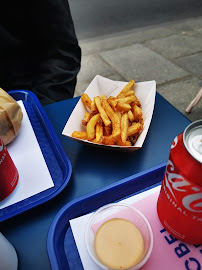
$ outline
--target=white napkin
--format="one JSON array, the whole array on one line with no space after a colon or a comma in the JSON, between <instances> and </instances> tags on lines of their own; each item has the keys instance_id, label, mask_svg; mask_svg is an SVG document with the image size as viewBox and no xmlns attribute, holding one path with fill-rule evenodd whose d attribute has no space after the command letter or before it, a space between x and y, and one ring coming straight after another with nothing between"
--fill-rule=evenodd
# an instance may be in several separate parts
<instances>
[{"instance_id":1,"label":"white napkin","mask_svg":"<svg viewBox=\"0 0 202 270\"><path fill-rule=\"evenodd\" d=\"M40 148L35 135L33 129L22 101L17 101L21 107L23 114L22 126L18 135L12 143L7 146L7 149L19 173L19 180L17 185L15 189L7 198L0 202L0 209L1 209L30 197L54 186L52 179Z\"/></svg>"}]
</instances>

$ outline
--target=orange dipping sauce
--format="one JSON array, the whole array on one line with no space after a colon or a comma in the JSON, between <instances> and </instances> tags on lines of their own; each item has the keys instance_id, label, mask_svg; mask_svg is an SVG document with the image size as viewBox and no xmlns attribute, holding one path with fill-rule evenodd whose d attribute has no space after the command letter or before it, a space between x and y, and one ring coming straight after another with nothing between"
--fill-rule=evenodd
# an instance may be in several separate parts
<instances>
[{"instance_id":1,"label":"orange dipping sauce","mask_svg":"<svg viewBox=\"0 0 202 270\"><path fill-rule=\"evenodd\" d=\"M119 218L113 218L103 223L98 230L96 234L94 244L96 253L100 261L105 265L110 268L115 269L127 269L132 267L138 264L141 260L143 256L144 246L144 241L142 235L139 230L134 224L129 221L125 219Z\"/></svg>"}]
</instances>

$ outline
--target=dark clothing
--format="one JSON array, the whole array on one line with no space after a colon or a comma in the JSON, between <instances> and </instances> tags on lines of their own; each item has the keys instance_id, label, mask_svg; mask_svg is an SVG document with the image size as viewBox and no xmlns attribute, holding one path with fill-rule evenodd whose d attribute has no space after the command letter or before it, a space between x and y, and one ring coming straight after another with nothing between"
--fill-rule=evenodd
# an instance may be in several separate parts
<instances>
[{"instance_id":1,"label":"dark clothing","mask_svg":"<svg viewBox=\"0 0 202 270\"><path fill-rule=\"evenodd\" d=\"M49 103L73 97L76 81L76 77L80 69L81 51L76 36L69 6L67 0L6 0L0 2L0 9L1 13L0 20L0 87L6 91L17 89L25 89L33 91L38 97L42 104Z\"/></svg>"}]
</instances>

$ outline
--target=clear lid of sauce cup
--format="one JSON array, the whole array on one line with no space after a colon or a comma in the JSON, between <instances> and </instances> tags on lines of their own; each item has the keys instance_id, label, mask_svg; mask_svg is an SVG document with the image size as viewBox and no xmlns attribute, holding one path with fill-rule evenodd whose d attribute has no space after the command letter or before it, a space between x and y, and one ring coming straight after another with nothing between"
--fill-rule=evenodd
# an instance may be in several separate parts
<instances>
[{"instance_id":1,"label":"clear lid of sauce cup","mask_svg":"<svg viewBox=\"0 0 202 270\"><path fill-rule=\"evenodd\" d=\"M153 235L151 227L148 221L144 215L139 211L133 207L129 205L122 203L114 203L103 206L99 209L94 213L93 213L88 222L85 231L85 242L87 250L92 260L102 269L125 269L136 270L142 267L147 261L151 254L153 246ZM104 224L112 221L117 219L118 223L120 219L124 219L127 223L127 221L137 228L142 236L143 240L142 250L140 255L136 262L128 268L123 267L119 268L107 265L100 259L95 246L95 241L97 234ZM106 239L107 245L111 241L111 237ZM122 238L123 242L128 242ZM110 249L109 254L113 254L112 253ZM125 260L124 264L129 262ZM114 265L117 265L117 260ZM111 242L109 247L111 248ZM137 251L139 248L135 248ZM119 241L121 239L118 237ZM136 255L134 253L134 258ZM105 247L108 248L109 246Z\"/></svg>"}]
</instances>

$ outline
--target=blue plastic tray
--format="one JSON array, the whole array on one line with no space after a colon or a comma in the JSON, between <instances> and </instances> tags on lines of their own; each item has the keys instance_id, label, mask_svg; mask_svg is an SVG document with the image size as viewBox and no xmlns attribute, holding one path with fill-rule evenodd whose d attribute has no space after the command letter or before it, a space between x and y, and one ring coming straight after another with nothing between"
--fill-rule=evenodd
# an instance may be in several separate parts
<instances>
[{"instance_id":1,"label":"blue plastic tray","mask_svg":"<svg viewBox=\"0 0 202 270\"><path fill-rule=\"evenodd\" d=\"M25 90L15 90L8 93L16 100L22 100L23 102L29 118L45 160L51 176L54 183L54 187L42 192L24 200L0 210L0 222L14 216L34 207L47 201L51 199L61 192L68 183L72 172L72 166L70 161L59 140L40 103L38 99L35 94L29 91Z\"/></svg>"},{"instance_id":2,"label":"blue plastic tray","mask_svg":"<svg viewBox=\"0 0 202 270\"><path fill-rule=\"evenodd\" d=\"M93 211L106 204L111 203L142 192L160 184L161 184L166 166L166 162L153 168L126 178L106 187L80 197L67 204L58 212L50 226L47 239L47 247L50 264L53 270L76 270L84 269L83 268L70 227L69 220L83 215Z\"/></svg>"}]
</instances>

